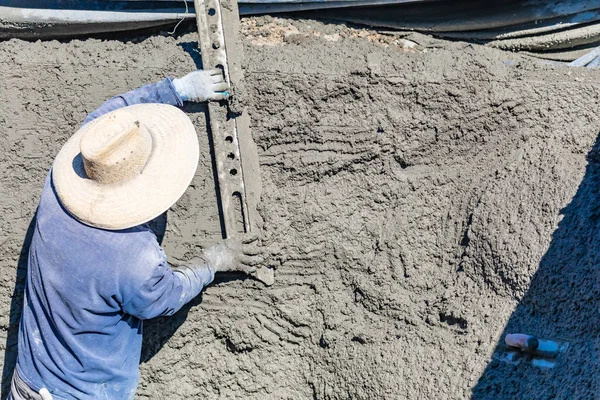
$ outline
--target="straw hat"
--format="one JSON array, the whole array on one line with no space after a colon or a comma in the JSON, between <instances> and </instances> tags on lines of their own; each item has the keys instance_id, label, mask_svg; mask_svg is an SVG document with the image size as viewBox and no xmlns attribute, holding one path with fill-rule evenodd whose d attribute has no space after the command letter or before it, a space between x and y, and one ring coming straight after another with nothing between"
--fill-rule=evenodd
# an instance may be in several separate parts
<instances>
[{"instance_id":1,"label":"straw hat","mask_svg":"<svg viewBox=\"0 0 600 400\"><path fill-rule=\"evenodd\" d=\"M53 164L52 179L61 204L76 218L87 225L110 230L126 229L147 222L163 213L182 196L194 176L199 158L199 144L193 124L185 113L173 106L160 104L141 104L122 108L102 116L80 128L61 149Z\"/></svg>"}]
</instances>

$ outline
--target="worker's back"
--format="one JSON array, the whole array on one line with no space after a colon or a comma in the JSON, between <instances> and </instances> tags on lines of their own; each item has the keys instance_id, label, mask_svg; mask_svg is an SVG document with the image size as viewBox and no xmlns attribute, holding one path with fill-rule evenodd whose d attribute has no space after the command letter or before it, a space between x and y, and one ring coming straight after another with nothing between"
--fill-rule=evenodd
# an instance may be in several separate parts
<instances>
[{"instance_id":1,"label":"worker's back","mask_svg":"<svg viewBox=\"0 0 600 400\"><path fill-rule=\"evenodd\" d=\"M60 204L48 177L45 184L36 218L36 225L30 248L25 301L19 335L19 353L17 368L20 377L33 389L37 391L46 386L56 399L124 399L133 398L137 384L139 359L142 336L142 320L129 314L139 315L135 302L145 301L143 287L151 284L156 269L167 268L166 259L152 231L144 226L118 231L107 231L86 226L67 213Z\"/></svg>"}]
</instances>

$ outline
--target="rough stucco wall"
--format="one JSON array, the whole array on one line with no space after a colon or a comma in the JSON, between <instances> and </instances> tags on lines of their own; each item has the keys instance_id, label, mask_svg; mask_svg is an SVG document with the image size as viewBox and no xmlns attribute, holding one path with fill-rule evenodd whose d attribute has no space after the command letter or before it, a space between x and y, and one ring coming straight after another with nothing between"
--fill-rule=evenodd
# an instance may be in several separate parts
<instances>
[{"instance_id":1,"label":"rough stucco wall","mask_svg":"<svg viewBox=\"0 0 600 400\"><path fill-rule=\"evenodd\" d=\"M570 202L586 172L586 155L596 140L599 122L596 110L598 78L585 71L539 65L508 53L459 43L438 45L424 53L409 53L341 26L287 20L246 19L246 80L253 133L258 146L264 188L260 211L264 221L264 237L278 266L275 285L269 289L252 280L221 278L175 317L150 321L146 326L138 398L366 399L381 398L463 398L488 394L479 380L482 372L490 384L508 381L517 367L541 383L541 373L526 366L500 365L501 373L491 375L485 370L507 320L516 329L544 317L544 308L528 321L509 318L520 300L527 299L530 281L550 245L563 208ZM158 36L135 42L89 40L64 42L0 42L0 90L5 103L0 109L1 189L0 344L14 332L19 299L14 293L20 249L47 171L56 152L87 114L109 97L170 75L181 75L195 67L189 52L196 37L192 32L177 39ZM183 262L220 233L209 156L206 150L192 187L169 213L164 248L174 262ZM564 394L572 375L558 369L542 376L560 383L554 394ZM205 118L201 106L189 114L198 128L202 148L206 149ZM495 398L511 398L514 393L497 384ZM551 302L553 294L540 289L536 302ZM541 385L520 394L548 395ZM581 340L582 330L576 330L572 341ZM13 342L4 360L14 356Z\"/></svg>"}]
</instances>

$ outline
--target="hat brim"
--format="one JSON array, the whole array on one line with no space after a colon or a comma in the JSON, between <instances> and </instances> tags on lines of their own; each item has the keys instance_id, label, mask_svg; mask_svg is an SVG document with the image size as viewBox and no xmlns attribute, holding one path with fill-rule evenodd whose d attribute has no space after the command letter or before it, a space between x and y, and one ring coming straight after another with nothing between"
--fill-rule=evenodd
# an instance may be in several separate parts
<instances>
[{"instance_id":1,"label":"hat brim","mask_svg":"<svg viewBox=\"0 0 600 400\"><path fill-rule=\"evenodd\" d=\"M110 230L126 229L147 222L165 212L182 196L193 179L199 160L199 147L197 135L192 123L184 112L173 106L161 104L141 104L126 107L104 115L85 125L70 138L60 151L53 164L52 179L59 199L68 212L84 224ZM80 150L80 142L83 135L104 119L123 110L138 118L153 136L153 149L149 160L141 174L125 182L114 185L99 184L86 176Z\"/></svg>"}]
</instances>

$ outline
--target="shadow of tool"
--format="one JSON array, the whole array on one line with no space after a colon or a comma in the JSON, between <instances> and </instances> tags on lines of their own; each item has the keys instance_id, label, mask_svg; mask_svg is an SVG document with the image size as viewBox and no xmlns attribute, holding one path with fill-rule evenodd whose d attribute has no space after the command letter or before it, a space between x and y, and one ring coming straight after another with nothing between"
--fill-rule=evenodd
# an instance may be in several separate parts
<instances>
[{"instance_id":1,"label":"shadow of tool","mask_svg":"<svg viewBox=\"0 0 600 400\"><path fill-rule=\"evenodd\" d=\"M206 104L201 104L187 103L185 112L197 112L202 111L205 116L205 122L211 159L211 163L213 174L213 179L217 201L219 215L222 235L222 239L226 239L225 234L226 233L224 211L222 208L221 190L220 190L217 166L213 133L211 129L208 107ZM185 42L177 44L188 53L194 62L197 69L203 69L203 64L201 54L198 46L198 42Z\"/></svg>"},{"instance_id":2,"label":"shadow of tool","mask_svg":"<svg viewBox=\"0 0 600 400\"><path fill-rule=\"evenodd\" d=\"M0 398L4 399L8 396L10 389L10 385L17 359L18 351L18 336L19 324L22 312L24 300L24 291L25 285L29 250L35 226L36 220L35 214L28 227L18 260L15 287L11 299L9 322L3 362L2 378L1 393Z\"/></svg>"},{"instance_id":3,"label":"shadow of tool","mask_svg":"<svg viewBox=\"0 0 600 400\"><path fill-rule=\"evenodd\" d=\"M183 42L178 44L184 51L188 53L194 62L197 69L203 69L202 57L200 51L198 47L198 42Z\"/></svg>"},{"instance_id":4,"label":"shadow of tool","mask_svg":"<svg viewBox=\"0 0 600 400\"><path fill-rule=\"evenodd\" d=\"M600 141L597 137L595 144L588 155L588 165L583 179L572 201L562 210L563 218L553 235L551 243L530 283L530 287L510 318L490 361L473 390L471 399L591 399L599 397L600 381ZM507 333L524 333L569 344L567 350L550 361L555 361L553 368L542 368L532 365L530 356L521 357L516 361L510 361L505 357L508 353L503 341Z\"/></svg>"}]
</instances>

